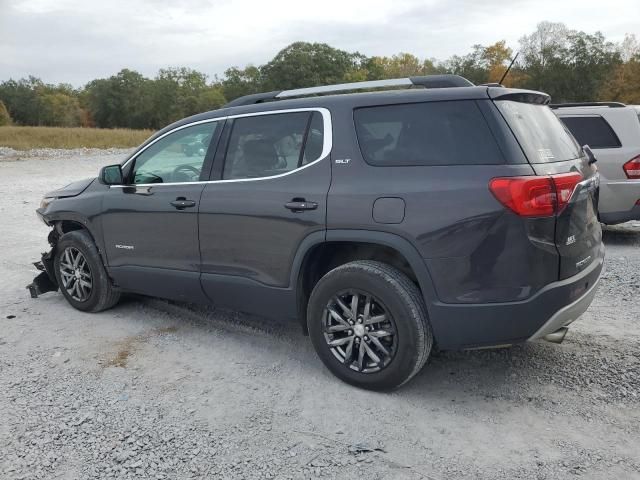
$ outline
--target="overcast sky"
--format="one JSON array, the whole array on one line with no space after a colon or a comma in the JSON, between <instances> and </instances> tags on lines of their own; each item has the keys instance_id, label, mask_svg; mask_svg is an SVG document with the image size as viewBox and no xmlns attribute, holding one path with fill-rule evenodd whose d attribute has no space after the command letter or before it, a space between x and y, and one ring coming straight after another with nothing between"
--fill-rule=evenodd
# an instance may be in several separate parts
<instances>
[{"instance_id":1,"label":"overcast sky","mask_svg":"<svg viewBox=\"0 0 640 480\"><path fill-rule=\"evenodd\" d=\"M419 0L236 0L0 0L0 80L35 75L50 83L66 82L79 86L92 79L109 76L126 67L152 77L160 67L185 66L197 69L211 76L222 73L229 66L259 65L269 60L281 49L293 41L325 42L335 47L370 55L390 55L404 50L420 57L444 59L454 54L466 54L474 43L489 44L505 38L509 46L516 49L520 37L533 31L541 20L564 22L568 27L592 33L599 30L611 41L621 41L625 33L634 33L640 38L640 0L500 0L453 0L447 1Z\"/></svg>"}]
</instances>

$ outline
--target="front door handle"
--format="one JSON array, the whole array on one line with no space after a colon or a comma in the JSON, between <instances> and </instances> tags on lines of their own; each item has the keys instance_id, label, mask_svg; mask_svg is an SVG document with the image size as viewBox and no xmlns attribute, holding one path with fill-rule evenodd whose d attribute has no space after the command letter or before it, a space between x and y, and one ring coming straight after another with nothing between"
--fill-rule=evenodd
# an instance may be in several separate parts
<instances>
[{"instance_id":1,"label":"front door handle","mask_svg":"<svg viewBox=\"0 0 640 480\"><path fill-rule=\"evenodd\" d=\"M303 199L294 198L292 201L285 204L285 208L286 208L295 212L299 212L307 210L314 210L318 208L318 204L314 202L309 202Z\"/></svg>"},{"instance_id":2,"label":"front door handle","mask_svg":"<svg viewBox=\"0 0 640 480\"><path fill-rule=\"evenodd\" d=\"M180 197L173 201L169 203L174 207L179 210L183 210L186 208L190 208L195 206L196 202L192 200L188 200L183 197Z\"/></svg>"}]
</instances>

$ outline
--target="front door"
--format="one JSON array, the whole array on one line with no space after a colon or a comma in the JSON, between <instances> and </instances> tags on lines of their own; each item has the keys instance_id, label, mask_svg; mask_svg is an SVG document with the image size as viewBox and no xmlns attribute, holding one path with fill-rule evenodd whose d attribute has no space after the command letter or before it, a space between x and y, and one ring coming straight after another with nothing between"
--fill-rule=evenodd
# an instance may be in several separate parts
<instances>
[{"instance_id":1,"label":"front door","mask_svg":"<svg viewBox=\"0 0 640 480\"><path fill-rule=\"evenodd\" d=\"M158 139L135 157L125 185L112 187L104 197L102 221L109 273L117 284L128 290L160 297L191 301L201 301L205 298L199 284L198 210L205 180L208 176L211 163L222 122L212 121L180 128Z\"/></svg>"},{"instance_id":2,"label":"front door","mask_svg":"<svg viewBox=\"0 0 640 480\"><path fill-rule=\"evenodd\" d=\"M281 113L264 112L228 120L229 135L224 134L226 155L218 155L214 168L220 178L207 184L201 198L199 228L202 265L202 285L205 292L215 304L250 312L267 315L271 306L296 305L289 296L293 292L290 277L293 260L302 241L312 233L324 235L326 227L326 200L331 178L330 149L330 118L327 110L315 111L311 109Z\"/></svg>"}]
</instances>

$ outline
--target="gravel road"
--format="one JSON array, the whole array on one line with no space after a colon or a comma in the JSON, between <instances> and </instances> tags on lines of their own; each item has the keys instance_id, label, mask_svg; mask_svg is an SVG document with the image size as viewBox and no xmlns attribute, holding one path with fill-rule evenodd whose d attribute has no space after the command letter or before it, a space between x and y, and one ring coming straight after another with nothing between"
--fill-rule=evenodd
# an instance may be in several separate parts
<instances>
[{"instance_id":1,"label":"gravel road","mask_svg":"<svg viewBox=\"0 0 640 480\"><path fill-rule=\"evenodd\" d=\"M507 349L437 354L414 380L395 393L381 394L359 390L337 381L322 365L298 326L215 309L136 297L128 298L113 310L89 315L73 310L57 292L32 300L24 288L36 272L30 265L46 247L47 228L33 214L43 192L97 173L99 166L120 161L123 151L41 151L34 155L0 155L0 215L4 226L0 247L0 479L170 478L287 479L309 478L432 479L524 479L611 478L640 479L640 222L606 230L607 269L594 303L560 345L534 343Z\"/></svg>"}]
</instances>

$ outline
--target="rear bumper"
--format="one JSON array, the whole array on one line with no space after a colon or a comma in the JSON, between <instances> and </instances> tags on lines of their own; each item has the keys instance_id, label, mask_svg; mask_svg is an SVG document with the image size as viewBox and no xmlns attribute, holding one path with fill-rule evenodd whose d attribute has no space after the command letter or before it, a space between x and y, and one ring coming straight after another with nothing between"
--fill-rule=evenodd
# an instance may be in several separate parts
<instances>
[{"instance_id":1,"label":"rear bumper","mask_svg":"<svg viewBox=\"0 0 640 480\"><path fill-rule=\"evenodd\" d=\"M628 211L610 212L605 213L600 211L600 221L605 224L612 225L634 220L640 220L640 205L636 205Z\"/></svg>"},{"instance_id":2,"label":"rear bumper","mask_svg":"<svg viewBox=\"0 0 640 480\"><path fill-rule=\"evenodd\" d=\"M577 319L587 310L595 296L600 280L599 275L596 282L580 297L570 304L562 308L557 312L536 332L528 340L536 340L556 331L561 328L568 325Z\"/></svg>"},{"instance_id":3,"label":"rear bumper","mask_svg":"<svg viewBox=\"0 0 640 480\"><path fill-rule=\"evenodd\" d=\"M430 305L429 312L435 337L440 349L453 349L483 347L520 343L538 338L554 331L578 318L588 307L594 298L603 268L604 258L604 246L602 246L598 256L585 270L567 279L549 284L529 299L517 302L482 304L452 304L436 303Z\"/></svg>"},{"instance_id":4,"label":"rear bumper","mask_svg":"<svg viewBox=\"0 0 640 480\"><path fill-rule=\"evenodd\" d=\"M622 223L627 221L640 219L640 206L635 204L640 198L640 180L618 180L614 181L605 181L600 184L599 209L600 220L606 224L611 224Z\"/></svg>"}]
</instances>

